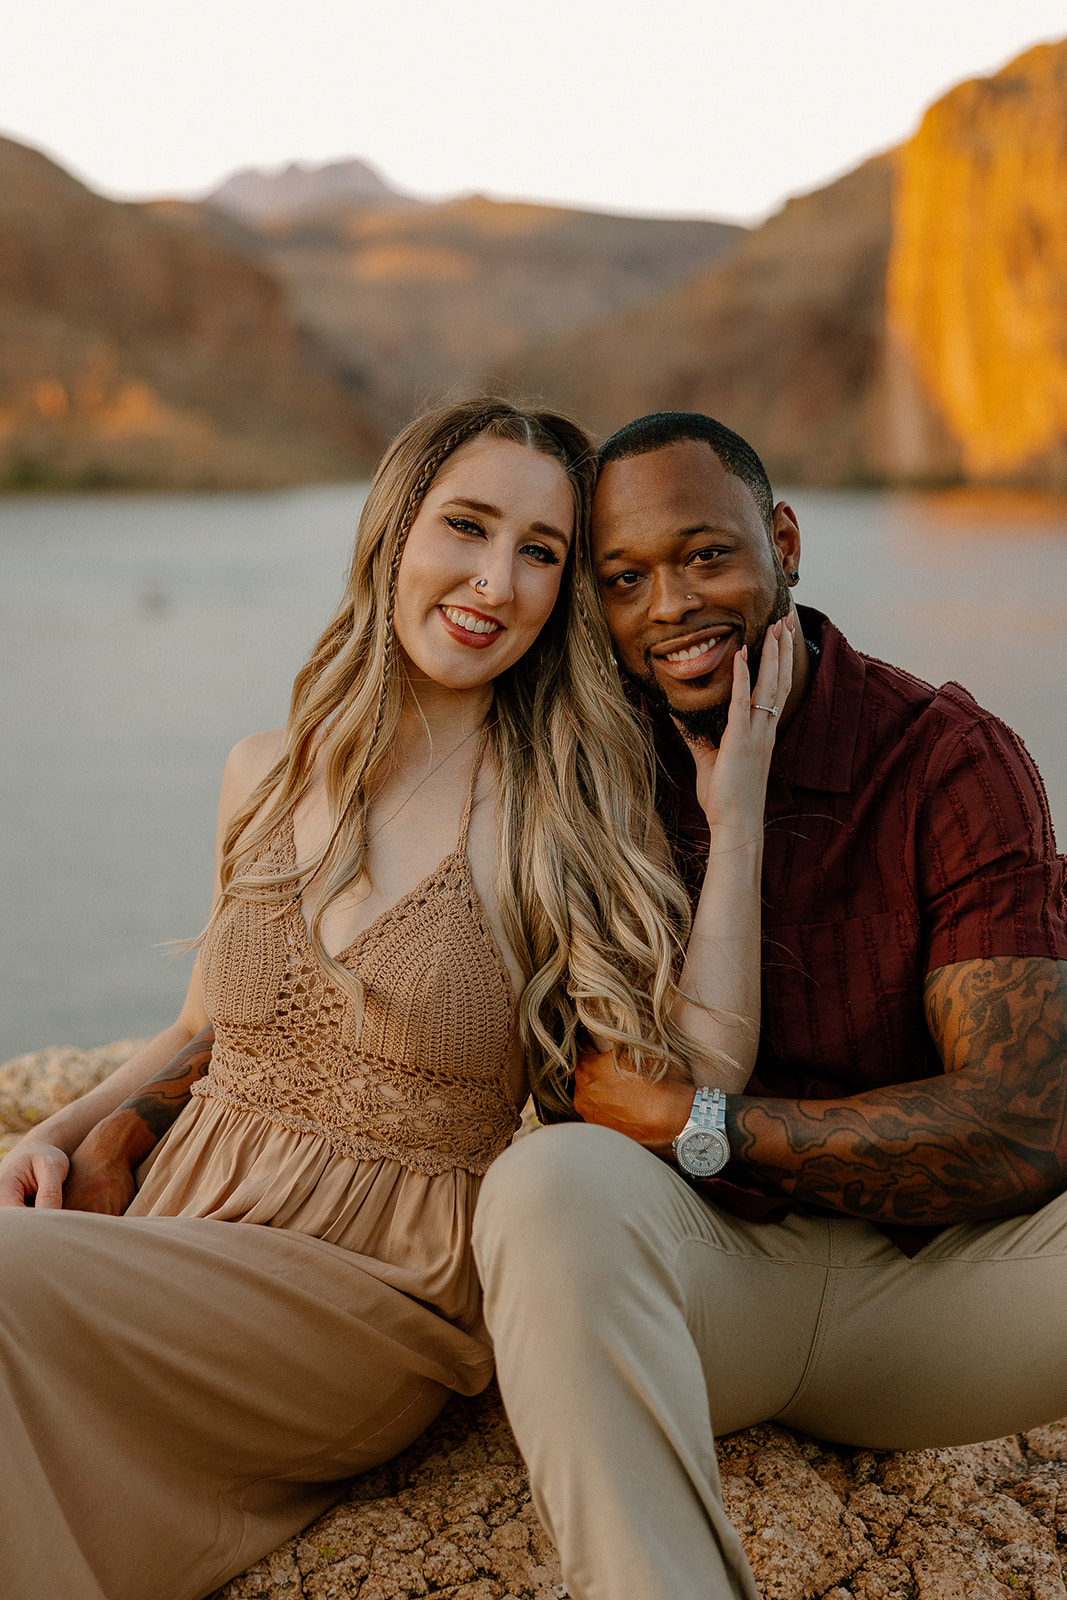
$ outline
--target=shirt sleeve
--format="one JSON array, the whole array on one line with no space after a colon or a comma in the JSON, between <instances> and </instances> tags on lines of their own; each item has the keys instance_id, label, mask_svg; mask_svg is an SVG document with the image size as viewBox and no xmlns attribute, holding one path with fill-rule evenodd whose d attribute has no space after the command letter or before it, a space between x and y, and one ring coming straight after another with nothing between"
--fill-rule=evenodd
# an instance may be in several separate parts
<instances>
[{"instance_id":1,"label":"shirt sleeve","mask_svg":"<svg viewBox=\"0 0 1067 1600\"><path fill-rule=\"evenodd\" d=\"M961 961L1002 956L1067 959L1067 916L1065 860L1058 852L1042 780L1023 744L1007 726L985 712L968 717L963 699L956 699L949 684L937 697L956 713L946 717L943 734L925 775L924 796L915 823L927 971Z\"/></svg>"}]
</instances>

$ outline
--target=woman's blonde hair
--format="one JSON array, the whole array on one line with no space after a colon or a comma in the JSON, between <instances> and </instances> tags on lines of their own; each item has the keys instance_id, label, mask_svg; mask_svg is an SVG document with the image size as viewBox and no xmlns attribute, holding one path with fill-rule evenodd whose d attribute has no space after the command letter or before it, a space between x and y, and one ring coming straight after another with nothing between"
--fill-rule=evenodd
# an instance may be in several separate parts
<instances>
[{"instance_id":1,"label":"woman's blonde hair","mask_svg":"<svg viewBox=\"0 0 1067 1600\"><path fill-rule=\"evenodd\" d=\"M690 920L688 897L666 865L654 804L649 750L620 689L590 561L589 521L596 466L594 446L579 425L552 412L518 407L500 399L480 399L440 408L412 422L393 443L377 469L360 521L343 601L295 679L282 756L230 821L223 843L220 898L247 896L283 905L311 871L323 884L310 927L310 942L322 966L360 1002L359 981L328 954L320 935L325 908L359 879L364 867L367 801L389 755L398 729L405 686L392 626L397 577L408 531L437 473L456 450L478 436L517 442L560 460L575 501L575 533L555 606L534 647L496 679L488 740L499 778L500 842L499 895L505 929L527 981L520 1003L520 1029L532 1086L542 1105L557 1113L570 1114L569 1081L584 1030L598 1033L637 1070L656 1075L687 1056L688 1042L669 1020ZM321 772L326 788L330 833L320 856L286 870L256 868L255 857Z\"/></svg>"}]
</instances>

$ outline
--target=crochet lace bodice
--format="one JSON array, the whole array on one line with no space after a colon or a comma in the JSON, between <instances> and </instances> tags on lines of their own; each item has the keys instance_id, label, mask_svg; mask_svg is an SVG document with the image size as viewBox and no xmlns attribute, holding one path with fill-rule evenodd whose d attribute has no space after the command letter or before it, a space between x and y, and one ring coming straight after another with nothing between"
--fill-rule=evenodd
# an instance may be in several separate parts
<instances>
[{"instance_id":1,"label":"crochet lace bodice","mask_svg":"<svg viewBox=\"0 0 1067 1600\"><path fill-rule=\"evenodd\" d=\"M276 906L241 897L230 898L206 934L201 953L203 992L217 1034L209 1074L192 1090L294 1129L323 1136L336 1151L360 1158L391 1158L420 1173L433 1174L457 1167L480 1175L508 1143L519 1122L509 1083L508 1065L516 1011L511 983L472 878L466 849L469 801L458 846L431 874L369 926L337 958L364 986L362 1022L350 997L314 956L299 901ZM274 832L257 864L291 867L296 863L291 815Z\"/></svg>"}]
</instances>

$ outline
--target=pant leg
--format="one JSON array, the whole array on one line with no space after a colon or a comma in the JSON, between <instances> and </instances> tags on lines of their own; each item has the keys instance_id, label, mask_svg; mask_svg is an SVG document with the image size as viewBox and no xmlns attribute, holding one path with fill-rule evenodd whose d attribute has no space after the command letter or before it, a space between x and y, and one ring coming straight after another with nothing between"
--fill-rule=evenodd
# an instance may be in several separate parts
<instances>
[{"instance_id":1,"label":"pant leg","mask_svg":"<svg viewBox=\"0 0 1067 1600\"><path fill-rule=\"evenodd\" d=\"M923 1448L994 1438L1067 1415L1067 1265L1067 1195L1032 1216L950 1228L910 1261L865 1221L793 1215L781 1224L760 1227L722 1216L695 1195L670 1169L616 1134L577 1126L544 1131L514 1147L489 1171L474 1231L505 1403L528 1463L538 1510L561 1550L565 1576L576 1600L717 1600L754 1594L750 1575L721 1511L712 1437L769 1418L838 1442L873 1448Z\"/></svg>"},{"instance_id":2,"label":"pant leg","mask_svg":"<svg viewBox=\"0 0 1067 1600\"><path fill-rule=\"evenodd\" d=\"M313 1238L255 1225L188 1218L118 1218L77 1213L6 1209L0 1213L0 1589L7 1600L188 1600L207 1594L303 1526L337 1497L339 1480L391 1457L424 1430L448 1397L447 1378L433 1344L440 1318L372 1277L350 1253Z\"/></svg>"},{"instance_id":3,"label":"pant leg","mask_svg":"<svg viewBox=\"0 0 1067 1600\"><path fill-rule=\"evenodd\" d=\"M831 1268L820 1332L804 1384L776 1420L837 1442L874 1448L906 1449L959 1444L1000 1437L1067 1416L1067 1198L1065 1194L1030 1216L949 1228L910 1261L864 1223L842 1218L831 1223Z\"/></svg>"},{"instance_id":4,"label":"pant leg","mask_svg":"<svg viewBox=\"0 0 1067 1600\"><path fill-rule=\"evenodd\" d=\"M748 1425L783 1411L803 1380L826 1286L826 1222L808 1219L764 1229L716 1213L666 1165L620 1135L599 1128L568 1124L522 1140L490 1168L479 1199L474 1236L505 1406L530 1469L535 1504L560 1551L565 1579L576 1600L757 1600L757 1590L735 1531L723 1512L713 1434Z\"/></svg>"}]
</instances>

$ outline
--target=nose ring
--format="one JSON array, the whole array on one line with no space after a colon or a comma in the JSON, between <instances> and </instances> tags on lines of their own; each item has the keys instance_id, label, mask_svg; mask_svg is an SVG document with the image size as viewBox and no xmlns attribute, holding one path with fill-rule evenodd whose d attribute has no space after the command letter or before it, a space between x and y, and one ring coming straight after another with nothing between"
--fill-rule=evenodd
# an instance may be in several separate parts
<instances>
[{"instance_id":1,"label":"nose ring","mask_svg":"<svg viewBox=\"0 0 1067 1600\"><path fill-rule=\"evenodd\" d=\"M488 577L481 577L474 582L473 586L477 592L481 592L486 588L488 581Z\"/></svg>"}]
</instances>

